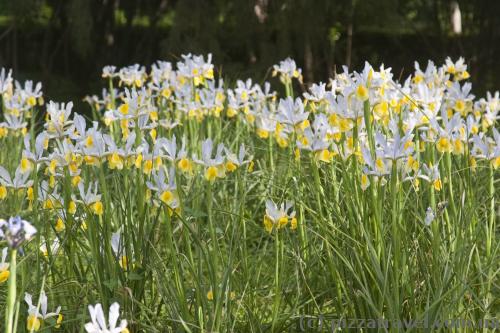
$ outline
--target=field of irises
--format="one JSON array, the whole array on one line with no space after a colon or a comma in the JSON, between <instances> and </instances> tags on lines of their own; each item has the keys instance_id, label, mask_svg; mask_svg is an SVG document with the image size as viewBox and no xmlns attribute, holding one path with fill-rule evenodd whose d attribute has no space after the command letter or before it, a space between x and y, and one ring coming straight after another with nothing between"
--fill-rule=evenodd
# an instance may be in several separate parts
<instances>
[{"instance_id":1,"label":"field of irises","mask_svg":"<svg viewBox=\"0 0 500 333\"><path fill-rule=\"evenodd\" d=\"M0 71L0 255L0 326L4 332L280 332L315 331L318 317L438 321L453 318L475 321L500 318L499 184L500 138L498 129L499 92L478 99L472 94L464 59L437 66L429 61L424 68L415 62L414 74L399 83L388 68L366 65L360 73L346 69L328 82L304 88L301 71L290 58L273 67L272 84L247 81L224 82L209 57L186 55L176 64L159 61L148 69L138 65L118 69L112 66L103 68L103 95L85 97L92 111L81 115L72 111L73 104L44 101L41 83L15 81L10 70ZM373 328L369 331L411 331L405 327Z\"/></svg>"}]
</instances>

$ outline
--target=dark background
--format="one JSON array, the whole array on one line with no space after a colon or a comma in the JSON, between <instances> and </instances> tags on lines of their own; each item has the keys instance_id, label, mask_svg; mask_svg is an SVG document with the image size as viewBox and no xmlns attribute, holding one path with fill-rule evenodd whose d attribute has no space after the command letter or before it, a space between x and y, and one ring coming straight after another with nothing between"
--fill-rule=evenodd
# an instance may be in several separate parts
<instances>
[{"instance_id":1,"label":"dark background","mask_svg":"<svg viewBox=\"0 0 500 333\"><path fill-rule=\"evenodd\" d=\"M500 1L404 0L130 0L0 0L0 66L13 68L15 78L19 80L31 79L43 82L46 99L80 101L87 94L100 94L101 86L100 75L102 67L110 64L121 66L137 63L148 66L159 59L175 62L184 53L213 54L217 71L229 82L250 77L260 82L269 77L269 67L288 56L292 57L303 70L305 83L325 81L346 64L352 69L361 69L365 60L376 66L382 63L393 68L396 77L405 77L412 72L414 61L419 61L424 69L428 58L441 64L448 55L455 60L460 56L464 56L469 66L474 93L481 96L488 90L500 89ZM459 5L463 31L459 35L452 30L452 7Z\"/></svg>"}]
</instances>

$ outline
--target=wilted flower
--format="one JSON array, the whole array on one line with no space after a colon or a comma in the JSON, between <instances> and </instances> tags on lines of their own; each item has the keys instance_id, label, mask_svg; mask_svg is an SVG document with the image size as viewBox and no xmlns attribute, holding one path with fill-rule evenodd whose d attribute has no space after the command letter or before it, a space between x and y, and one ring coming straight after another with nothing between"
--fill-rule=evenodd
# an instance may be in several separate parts
<instances>
[{"instance_id":1,"label":"wilted flower","mask_svg":"<svg viewBox=\"0 0 500 333\"><path fill-rule=\"evenodd\" d=\"M426 216L424 222L425 225L428 226L430 225L435 218L435 215L431 207L428 207L426 211Z\"/></svg>"},{"instance_id":2,"label":"wilted flower","mask_svg":"<svg viewBox=\"0 0 500 333\"><path fill-rule=\"evenodd\" d=\"M30 223L24 220L21 217L17 216L15 217L10 217L8 221L0 219L0 238L4 238L7 242L9 247L13 249L17 249L26 241L30 240L34 235L37 231Z\"/></svg>"}]
</instances>

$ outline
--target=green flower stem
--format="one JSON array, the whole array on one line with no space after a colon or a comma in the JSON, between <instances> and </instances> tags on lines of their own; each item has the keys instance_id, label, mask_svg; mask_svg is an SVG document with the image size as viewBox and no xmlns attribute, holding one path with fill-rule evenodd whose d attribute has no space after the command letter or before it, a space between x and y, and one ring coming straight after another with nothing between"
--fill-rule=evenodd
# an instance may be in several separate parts
<instances>
[{"instance_id":1,"label":"green flower stem","mask_svg":"<svg viewBox=\"0 0 500 333\"><path fill-rule=\"evenodd\" d=\"M247 240L247 236L246 223L244 217L244 212L246 197L245 189L246 187L246 172L243 178L241 175L243 166L238 168L236 172L235 193L239 194L234 198L235 202L234 201L235 210L241 226L243 235L242 247L243 262L245 274L249 273L248 272L248 263Z\"/></svg>"},{"instance_id":2,"label":"green flower stem","mask_svg":"<svg viewBox=\"0 0 500 333\"><path fill-rule=\"evenodd\" d=\"M166 233L167 247L170 253L172 259L172 263L174 275L174 281L177 292L177 297L181 304L180 303L181 310L185 320L189 319L189 311L186 302L185 290L184 285L181 278L182 274L181 273L177 254L178 252L174 244L173 239L172 219L169 212L166 210L170 209L165 205L161 205L164 210L163 214L166 216Z\"/></svg>"},{"instance_id":3,"label":"green flower stem","mask_svg":"<svg viewBox=\"0 0 500 333\"><path fill-rule=\"evenodd\" d=\"M487 238L486 243L486 256L491 259L491 250L495 235L495 222L496 216L495 195L494 172L493 166L489 166L489 188L488 193L490 200L490 208L488 226Z\"/></svg>"},{"instance_id":4,"label":"green flower stem","mask_svg":"<svg viewBox=\"0 0 500 333\"><path fill-rule=\"evenodd\" d=\"M454 198L455 194L453 188L452 168L451 153L447 151L446 156L446 165L448 180L449 198L452 215L452 219L451 222L454 223L457 219L457 211L455 202Z\"/></svg>"},{"instance_id":5,"label":"green flower stem","mask_svg":"<svg viewBox=\"0 0 500 333\"><path fill-rule=\"evenodd\" d=\"M495 222L496 216L495 197L494 174L494 170L492 165L490 165L489 170L489 188L490 206L489 219L487 228L486 239L486 259L488 263L488 276L485 295L486 297L486 306L489 307L492 301L493 296L491 292L491 286L494 280L494 268L492 262L496 259L492 259L491 254L492 256L491 250L495 235ZM487 314L488 318L490 316L488 312Z\"/></svg>"},{"instance_id":6,"label":"green flower stem","mask_svg":"<svg viewBox=\"0 0 500 333\"><path fill-rule=\"evenodd\" d=\"M275 246L275 263L274 290L275 288L274 296L272 322L272 327L271 331L275 332L279 311L281 300L281 293L280 274L281 264L280 263L282 259L281 253L282 251L282 242L279 236L279 230L276 229L274 230L275 234L274 240Z\"/></svg>"},{"instance_id":7,"label":"green flower stem","mask_svg":"<svg viewBox=\"0 0 500 333\"><path fill-rule=\"evenodd\" d=\"M301 254L304 261L306 261L309 256L308 252L309 252L307 235L306 231L304 211L304 206L301 202L298 206L299 216L297 223L297 228L299 231L299 237L301 249ZM299 190L299 196L301 201L306 200L306 193L305 186L304 182L298 183L298 180L294 180L296 181L296 186ZM300 160L297 162L298 168L298 174L303 174L302 172Z\"/></svg>"},{"instance_id":8,"label":"green flower stem","mask_svg":"<svg viewBox=\"0 0 500 333\"><path fill-rule=\"evenodd\" d=\"M365 125L367 132L369 145L370 147L370 151L373 159L375 155L375 145L373 131L371 118L371 110L370 101L366 100L363 105L364 117Z\"/></svg>"},{"instance_id":9,"label":"green flower stem","mask_svg":"<svg viewBox=\"0 0 500 333\"><path fill-rule=\"evenodd\" d=\"M6 315L5 319L6 333L14 333L14 319L16 300L16 288L17 288L16 284L17 262L17 252L16 248L11 250L10 265L10 274L8 282L8 292L6 308Z\"/></svg>"},{"instance_id":10,"label":"green flower stem","mask_svg":"<svg viewBox=\"0 0 500 333\"><path fill-rule=\"evenodd\" d=\"M274 175L274 165L273 146L273 138L271 132L268 137L268 146L269 160L270 170L272 175Z\"/></svg>"},{"instance_id":11,"label":"green flower stem","mask_svg":"<svg viewBox=\"0 0 500 333\"><path fill-rule=\"evenodd\" d=\"M285 85L285 91L286 97L292 97L293 99L293 92L292 81L290 78Z\"/></svg>"},{"instance_id":12,"label":"green flower stem","mask_svg":"<svg viewBox=\"0 0 500 333\"><path fill-rule=\"evenodd\" d=\"M108 81L110 96L111 105L110 105L112 110L115 110L116 107L114 90L113 83L113 79L110 77ZM118 132L115 128L116 126L116 122L112 122L109 127L110 129L110 133L114 140L116 141L118 138ZM99 119L95 119L96 122Z\"/></svg>"},{"instance_id":13,"label":"green flower stem","mask_svg":"<svg viewBox=\"0 0 500 333\"><path fill-rule=\"evenodd\" d=\"M375 235L376 244L377 252L380 257L381 253L381 249L383 246L383 241L381 238L382 219L381 214L381 209L379 205L379 201L377 192L376 188L376 184L374 176L370 176L370 189L371 203L374 216L373 220L373 231ZM371 108L369 99L363 102L364 119L365 125L367 132L369 147L372 160L375 161L376 157L376 153L375 146L374 137L371 118Z\"/></svg>"},{"instance_id":14,"label":"green flower stem","mask_svg":"<svg viewBox=\"0 0 500 333\"><path fill-rule=\"evenodd\" d=\"M212 289L214 301L217 302L219 295L218 285L217 280L219 262L218 239L217 241L216 229L213 218L213 193L212 186L214 185L209 182L207 184L207 207L209 230L212 244L211 249L212 271Z\"/></svg>"},{"instance_id":15,"label":"green flower stem","mask_svg":"<svg viewBox=\"0 0 500 333\"><path fill-rule=\"evenodd\" d=\"M400 242L400 236L399 215L400 213L398 205L398 178L397 161L393 161L391 179L391 192L392 212L391 217L392 234L391 236L393 244L392 248L393 258L393 287L392 285L394 300L393 300L395 308L393 314L394 318L399 318L399 308L400 304L399 295L400 290L399 286L401 273L403 268L400 264L400 257L401 253Z\"/></svg>"}]
</instances>

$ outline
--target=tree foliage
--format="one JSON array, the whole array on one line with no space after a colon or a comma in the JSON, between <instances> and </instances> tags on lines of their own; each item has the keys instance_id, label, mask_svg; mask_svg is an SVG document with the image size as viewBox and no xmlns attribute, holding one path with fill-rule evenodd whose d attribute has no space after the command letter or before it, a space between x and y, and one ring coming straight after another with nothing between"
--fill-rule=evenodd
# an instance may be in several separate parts
<instances>
[{"instance_id":1,"label":"tree foliage","mask_svg":"<svg viewBox=\"0 0 500 333\"><path fill-rule=\"evenodd\" d=\"M410 0L314 0L144 0L0 0L0 65L13 68L22 75L39 77L49 82L48 93L61 88L56 85L62 77L68 80L67 93L74 97L93 87L99 76L100 68L107 64L126 65L137 62L148 65L158 59L175 60L183 53L213 53L217 64L225 64L224 77L248 76L262 81L271 65L288 56L294 58L304 70L306 82L326 80L346 64L353 68L360 68L365 60L377 65L383 63L394 68L395 73L410 73L413 64L410 59L442 61L446 56L464 56L474 70L475 88L481 93L499 86L500 66L496 60L500 57L500 45L494 42L500 37L499 20L500 3L496 1ZM454 35L451 28L451 3L459 4L462 21L462 35Z\"/></svg>"}]
</instances>

